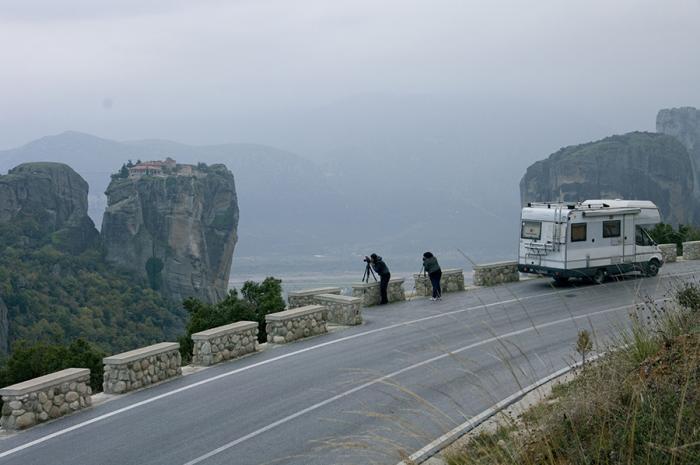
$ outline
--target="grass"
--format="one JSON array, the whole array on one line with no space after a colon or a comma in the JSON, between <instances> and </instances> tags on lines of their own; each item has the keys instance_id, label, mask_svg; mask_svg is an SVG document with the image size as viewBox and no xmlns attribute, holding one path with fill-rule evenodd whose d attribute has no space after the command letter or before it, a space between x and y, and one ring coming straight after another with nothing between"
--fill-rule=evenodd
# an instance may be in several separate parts
<instances>
[{"instance_id":1,"label":"grass","mask_svg":"<svg viewBox=\"0 0 700 465\"><path fill-rule=\"evenodd\" d=\"M649 300L638 306L632 317L631 329L622 332L617 343L618 349L583 367L573 381L556 386L546 400L532 407L516 419L504 420L497 430L476 435L458 448L454 447L445 458L449 465L560 465L649 464L700 465L700 286L691 283L682 285L672 291L667 301L660 305ZM580 333L576 345L583 356L590 350L589 335Z\"/></svg>"}]
</instances>

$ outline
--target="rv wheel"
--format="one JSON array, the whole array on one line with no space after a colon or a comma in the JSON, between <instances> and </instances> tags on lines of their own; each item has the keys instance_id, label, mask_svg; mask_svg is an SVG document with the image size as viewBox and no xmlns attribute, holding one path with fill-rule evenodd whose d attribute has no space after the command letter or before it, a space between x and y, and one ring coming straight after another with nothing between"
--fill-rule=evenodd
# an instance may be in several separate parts
<instances>
[{"instance_id":1,"label":"rv wheel","mask_svg":"<svg viewBox=\"0 0 700 465\"><path fill-rule=\"evenodd\" d=\"M567 284L569 280L569 278L568 277L556 276L555 278L554 276L554 281L555 285L562 286Z\"/></svg>"},{"instance_id":2,"label":"rv wheel","mask_svg":"<svg viewBox=\"0 0 700 465\"><path fill-rule=\"evenodd\" d=\"M658 274L659 270L659 263L656 259L653 259L647 264L646 268L646 272L645 274L650 277L656 276Z\"/></svg>"},{"instance_id":3,"label":"rv wheel","mask_svg":"<svg viewBox=\"0 0 700 465\"><path fill-rule=\"evenodd\" d=\"M606 275L604 270L602 269L598 269L593 276L593 282L596 284L603 284L605 280Z\"/></svg>"}]
</instances>

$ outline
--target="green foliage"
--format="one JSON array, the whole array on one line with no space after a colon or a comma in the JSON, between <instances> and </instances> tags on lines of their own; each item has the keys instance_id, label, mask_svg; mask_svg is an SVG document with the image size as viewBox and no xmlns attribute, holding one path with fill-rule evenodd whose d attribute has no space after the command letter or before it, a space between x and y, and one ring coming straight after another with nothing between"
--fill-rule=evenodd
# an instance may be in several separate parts
<instances>
[{"instance_id":1,"label":"green foliage","mask_svg":"<svg viewBox=\"0 0 700 465\"><path fill-rule=\"evenodd\" d=\"M652 239L658 244L666 244L675 243L677 246L677 251L678 255L682 255L682 243L684 242L700 240L700 228L687 225L680 225L676 231L670 224L660 223L648 231Z\"/></svg>"},{"instance_id":2,"label":"green foliage","mask_svg":"<svg viewBox=\"0 0 700 465\"><path fill-rule=\"evenodd\" d=\"M89 368L91 372L90 384L93 392L102 391L103 373L102 359L106 355L99 349L82 339L78 339L67 345L51 345L44 343L39 343L31 345L26 341L17 341L14 345L11 356L0 366L0 386L7 386L68 368Z\"/></svg>"},{"instance_id":3,"label":"green foliage","mask_svg":"<svg viewBox=\"0 0 700 465\"><path fill-rule=\"evenodd\" d=\"M150 288L157 291L161 288L162 284L162 275L161 273L164 266L163 261L156 257L150 257L145 264L145 268L147 275Z\"/></svg>"},{"instance_id":4,"label":"green foliage","mask_svg":"<svg viewBox=\"0 0 700 465\"><path fill-rule=\"evenodd\" d=\"M266 341L265 320L265 315L284 310L285 304L282 294L281 281L272 277L268 277L261 283L250 281L245 282L241 289L241 297L236 289L231 290L224 300L216 304L207 304L193 298L189 298L184 301L183 305L190 315L187 325L187 334L179 339L181 345L180 350L184 360L190 360L192 353L192 346L191 335L197 332L239 321L257 321L259 326L258 340L262 342Z\"/></svg>"},{"instance_id":5,"label":"green foliage","mask_svg":"<svg viewBox=\"0 0 700 465\"><path fill-rule=\"evenodd\" d=\"M143 280L121 271L106 263L100 250L92 247L79 255L60 251L51 242L51 234L42 234L41 228L33 218L27 218L10 224L0 225L0 296L8 308L10 343L21 340L51 344L67 344L78 338L83 338L111 354L174 338L182 332L186 315L182 308L151 290Z\"/></svg>"}]
</instances>

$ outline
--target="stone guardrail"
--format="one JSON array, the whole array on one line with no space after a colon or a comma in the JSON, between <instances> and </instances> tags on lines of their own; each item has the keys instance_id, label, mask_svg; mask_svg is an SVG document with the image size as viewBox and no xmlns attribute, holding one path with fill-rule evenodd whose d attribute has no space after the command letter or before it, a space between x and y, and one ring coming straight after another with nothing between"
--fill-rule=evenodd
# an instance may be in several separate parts
<instances>
[{"instance_id":1,"label":"stone guardrail","mask_svg":"<svg viewBox=\"0 0 700 465\"><path fill-rule=\"evenodd\" d=\"M326 332L326 307L321 305L310 305L266 315L266 325L267 341L273 343L286 343L306 337L321 334Z\"/></svg>"},{"instance_id":2,"label":"stone guardrail","mask_svg":"<svg viewBox=\"0 0 700 465\"><path fill-rule=\"evenodd\" d=\"M669 244L659 244L659 248L663 257L664 263L671 263L677 261L677 246L674 242Z\"/></svg>"},{"instance_id":3,"label":"stone guardrail","mask_svg":"<svg viewBox=\"0 0 700 465\"><path fill-rule=\"evenodd\" d=\"M358 283L352 285L352 296L362 299L362 306L367 307L379 304L381 300L380 295L379 282L371 282L369 283ZM390 302L405 301L405 292L403 288L404 278L392 278L389 282L387 293L388 301Z\"/></svg>"},{"instance_id":4,"label":"stone guardrail","mask_svg":"<svg viewBox=\"0 0 700 465\"><path fill-rule=\"evenodd\" d=\"M682 254L684 260L696 260L700 259L700 241L693 241L689 242L682 242L683 248L683 256Z\"/></svg>"},{"instance_id":5,"label":"stone guardrail","mask_svg":"<svg viewBox=\"0 0 700 465\"><path fill-rule=\"evenodd\" d=\"M443 293L449 292L464 291L465 289L464 274L462 269L444 269L442 273L440 284L441 289ZM421 296L432 296L432 285L429 277L427 273L419 273L413 275L415 283L416 295Z\"/></svg>"},{"instance_id":6,"label":"stone guardrail","mask_svg":"<svg viewBox=\"0 0 700 465\"><path fill-rule=\"evenodd\" d=\"M193 346L193 355L192 364L202 366L207 366L242 356L256 351L256 347L258 331L258 322L241 321L192 334Z\"/></svg>"},{"instance_id":7,"label":"stone guardrail","mask_svg":"<svg viewBox=\"0 0 700 465\"><path fill-rule=\"evenodd\" d=\"M288 292L288 308L291 309L311 305L315 305L315 296L322 294L331 294L340 295L341 291L341 287L322 287L324 288L319 288L295 291Z\"/></svg>"},{"instance_id":8,"label":"stone guardrail","mask_svg":"<svg viewBox=\"0 0 700 465\"><path fill-rule=\"evenodd\" d=\"M181 375L181 357L179 351L179 343L165 342L103 358L104 368L104 376L103 389L106 394L120 394L141 388L176 376Z\"/></svg>"},{"instance_id":9,"label":"stone guardrail","mask_svg":"<svg viewBox=\"0 0 700 465\"><path fill-rule=\"evenodd\" d=\"M27 428L39 423L65 415L91 405L90 370L85 368L70 368L26 381L0 389L0 394L4 403L0 423L5 430L18 430Z\"/></svg>"},{"instance_id":10,"label":"stone guardrail","mask_svg":"<svg viewBox=\"0 0 700 465\"><path fill-rule=\"evenodd\" d=\"M330 294L321 294L314 297L317 304L327 307L327 322L343 325L357 325L362 324L361 303L361 298Z\"/></svg>"},{"instance_id":11,"label":"stone guardrail","mask_svg":"<svg viewBox=\"0 0 700 465\"><path fill-rule=\"evenodd\" d=\"M474 284L478 286L492 286L503 283L519 281L519 274L517 266L517 261L505 261L503 262L499 262L484 264L478 264L474 266Z\"/></svg>"}]
</instances>

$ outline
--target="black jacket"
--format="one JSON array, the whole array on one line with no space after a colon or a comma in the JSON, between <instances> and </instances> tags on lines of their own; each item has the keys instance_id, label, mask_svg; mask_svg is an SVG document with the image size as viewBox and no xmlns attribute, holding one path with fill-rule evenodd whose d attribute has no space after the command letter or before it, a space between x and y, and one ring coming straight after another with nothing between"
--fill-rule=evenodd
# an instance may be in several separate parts
<instances>
[{"instance_id":1,"label":"black jacket","mask_svg":"<svg viewBox=\"0 0 700 465\"><path fill-rule=\"evenodd\" d=\"M390 272L388 266L383 262L382 257L378 256L376 260L372 261L372 267L377 274L381 276L390 274Z\"/></svg>"},{"instance_id":2,"label":"black jacket","mask_svg":"<svg viewBox=\"0 0 700 465\"><path fill-rule=\"evenodd\" d=\"M441 271L441 269L436 258L436 257L433 256L428 258L423 258L423 266L426 272L429 274Z\"/></svg>"}]
</instances>

